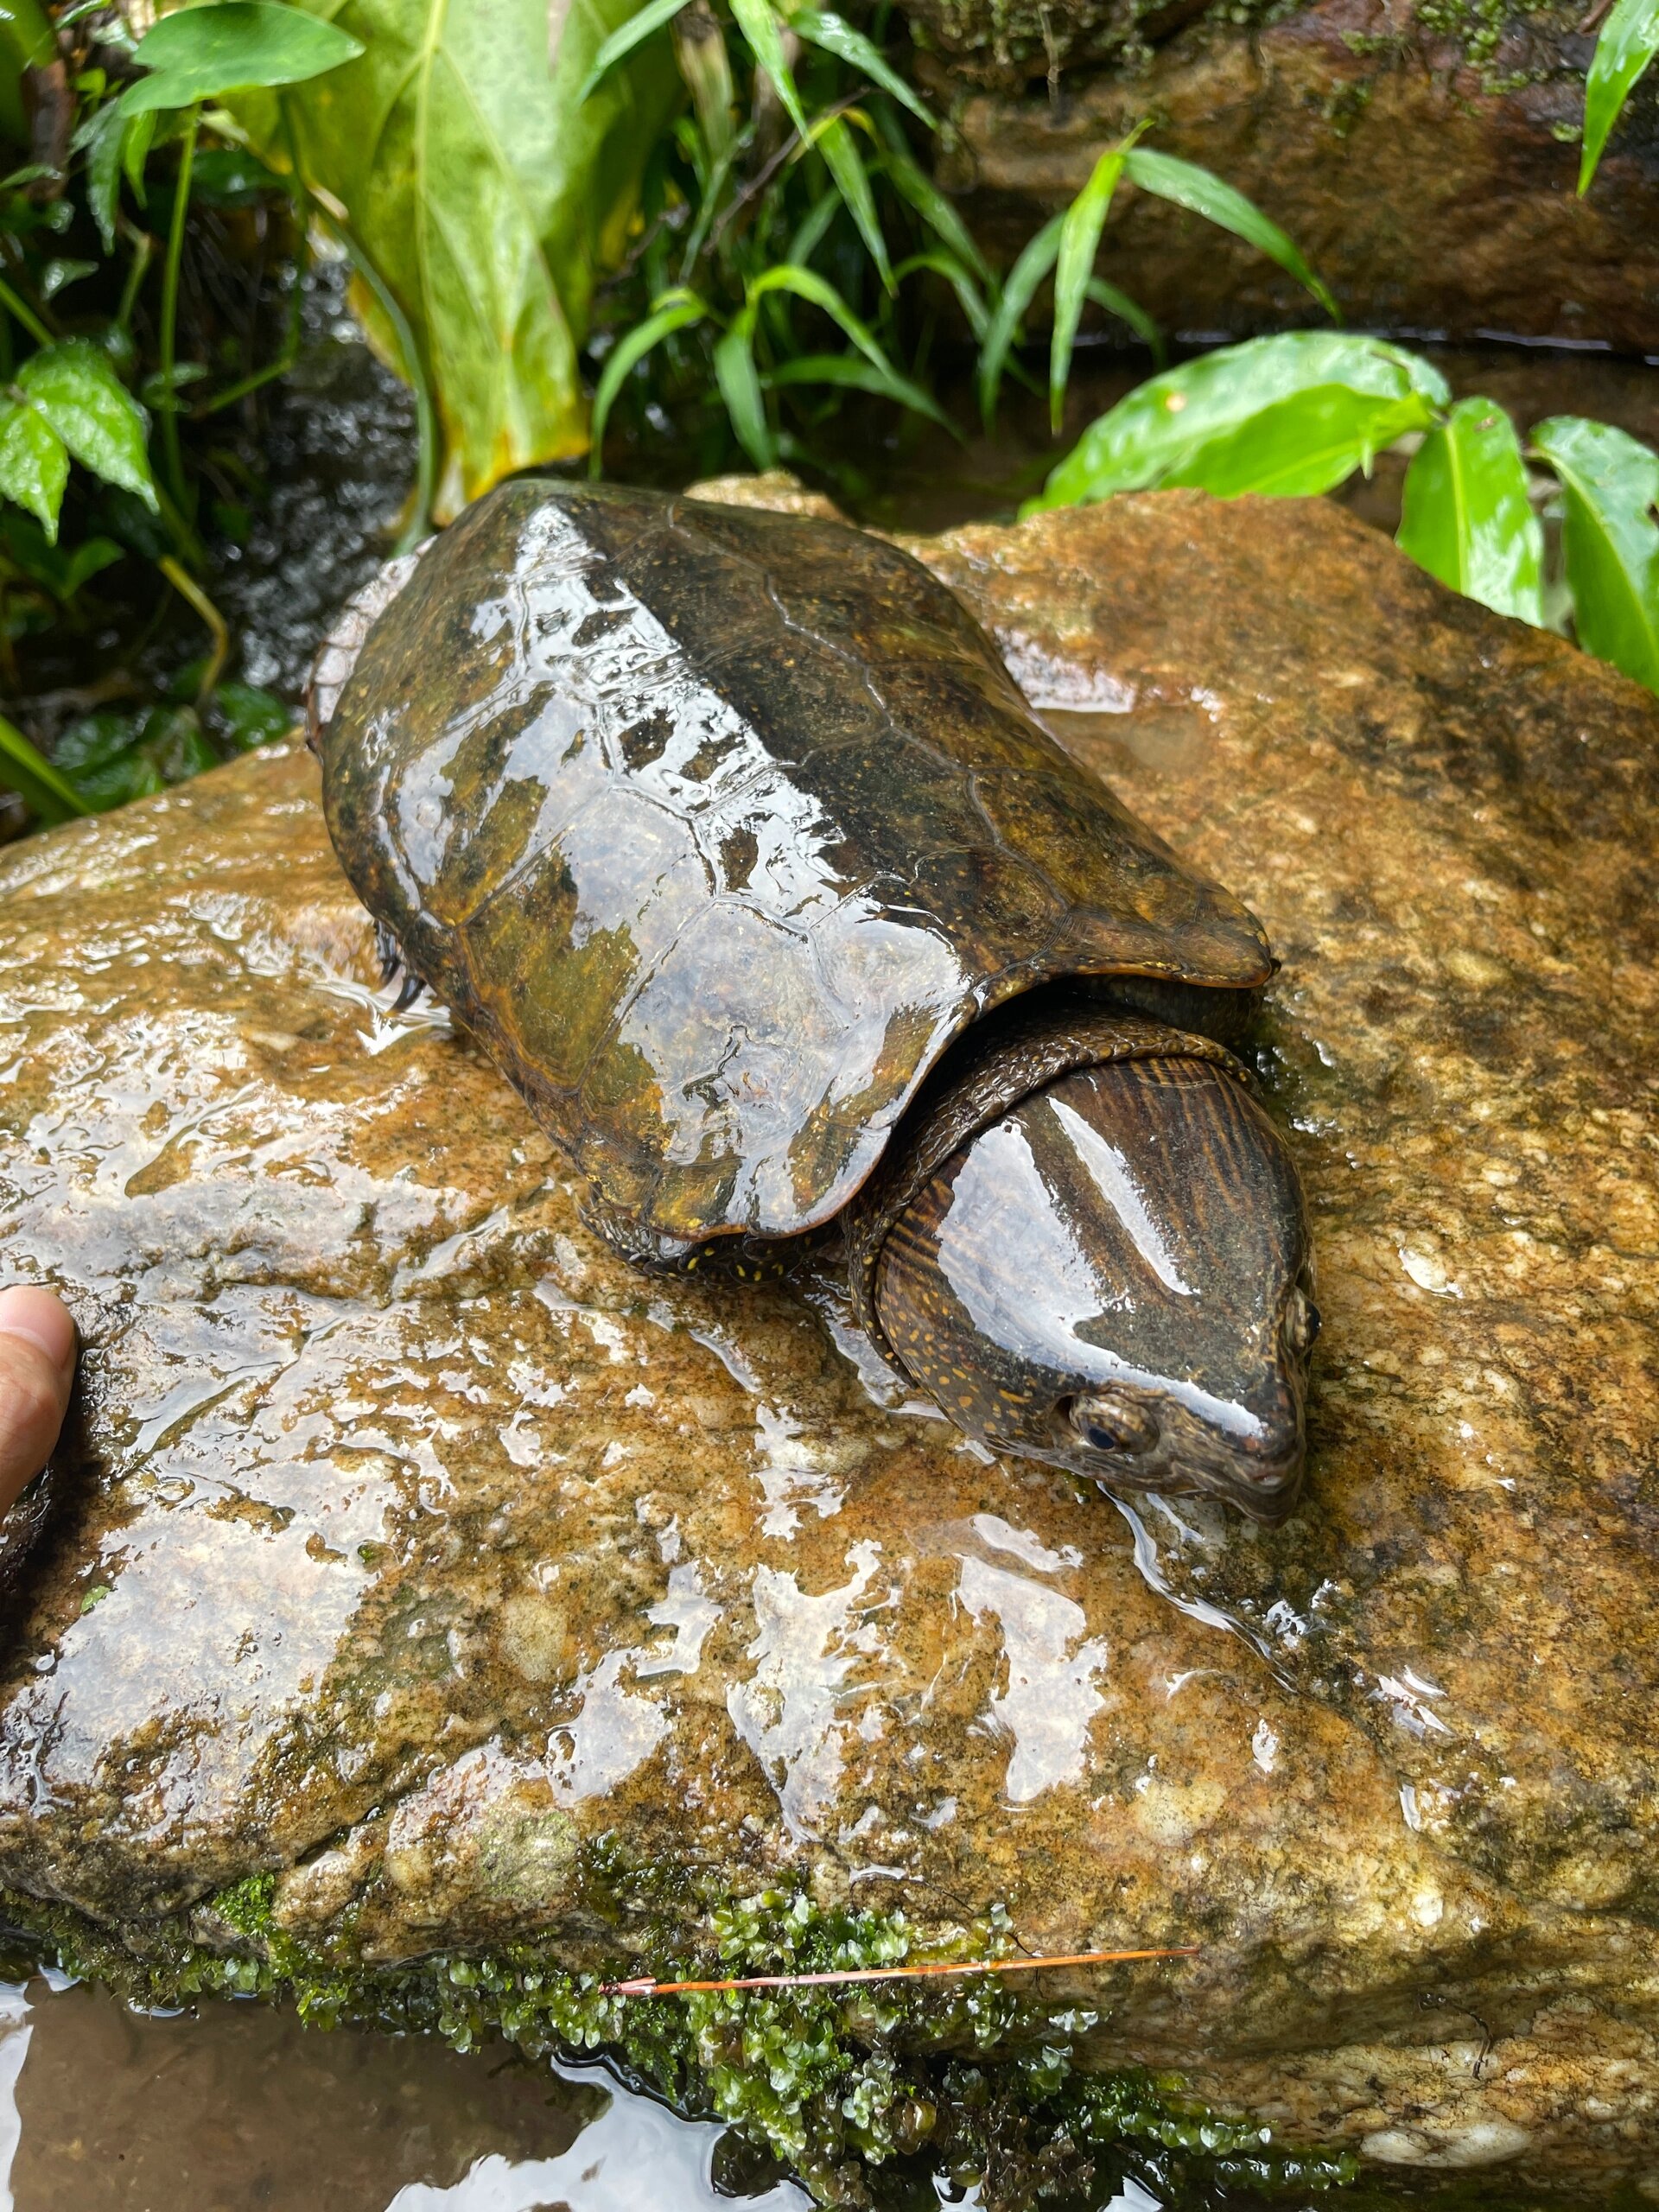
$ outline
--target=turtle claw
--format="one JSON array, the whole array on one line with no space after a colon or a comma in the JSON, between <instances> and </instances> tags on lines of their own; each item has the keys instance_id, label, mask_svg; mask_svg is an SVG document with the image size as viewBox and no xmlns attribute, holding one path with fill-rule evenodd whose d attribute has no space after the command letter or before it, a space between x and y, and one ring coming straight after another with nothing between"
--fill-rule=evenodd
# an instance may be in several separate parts
<instances>
[{"instance_id":1,"label":"turtle claw","mask_svg":"<svg viewBox=\"0 0 1659 2212\"><path fill-rule=\"evenodd\" d=\"M382 988L390 984L393 978L406 964L396 936L385 924L377 921L374 926L375 944L380 964L380 981Z\"/></svg>"},{"instance_id":2,"label":"turtle claw","mask_svg":"<svg viewBox=\"0 0 1659 2212\"><path fill-rule=\"evenodd\" d=\"M391 1010L393 1015L402 1014L414 1003L425 988L424 980L411 969L406 971L401 988Z\"/></svg>"}]
</instances>

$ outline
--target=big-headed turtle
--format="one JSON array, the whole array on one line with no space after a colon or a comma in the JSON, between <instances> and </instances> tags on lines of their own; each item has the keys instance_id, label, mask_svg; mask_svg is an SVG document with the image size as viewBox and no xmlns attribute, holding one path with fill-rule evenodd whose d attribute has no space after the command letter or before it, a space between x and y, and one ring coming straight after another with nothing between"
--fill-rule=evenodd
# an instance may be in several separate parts
<instances>
[{"instance_id":1,"label":"big-headed turtle","mask_svg":"<svg viewBox=\"0 0 1659 2212\"><path fill-rule=\"evenodd\" d=\"M406 963L479 1039L586 1178L595 1224L636 1262L762 1273L839 1223L855 1304L876 1344L973 1438L1126 1487L1212 1492L1270 1522L1291 1510L1300 1478L1306 1359L1314 1330L1305 1207L1290 1155L1229 1051L1274 965L1260 923L1228 892L1188 868L1039 728L991 644L954 596L902 551L841 524L613 487L526 478L502 486L359 596L318 659L311 710L329 828L346 874Z\"/></svg>"}]
</instances>

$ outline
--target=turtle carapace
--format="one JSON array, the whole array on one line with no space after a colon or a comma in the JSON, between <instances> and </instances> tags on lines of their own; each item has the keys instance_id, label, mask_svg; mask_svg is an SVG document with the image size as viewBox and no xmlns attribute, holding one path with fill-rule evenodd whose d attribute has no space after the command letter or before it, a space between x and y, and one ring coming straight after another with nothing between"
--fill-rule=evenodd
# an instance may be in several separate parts
<instances>
[{"instance_id":1,"label":"turtle carapace","mask_svg":"<svg viewBox=\"0 0 1659 2212\"><path fill-rule=\"evenodd\" d=\"M586 1179L594 1223L633 1260L658 1266L761 1265L837 1224L857 1309L877 1344L974 1438L1123 1487L1209 1492L1273 1521L1295 1503L1313 1311L1306 1213L1291 1156L1228 1050L1274 969L1262 928L1240 901L1187 867L1039 728L990 642L953 595L903 551L840 524L609 486L524 478L499 487L354 601L317 661L311 709L330 833L348 878L408 965L480 1039Z\"/></svg>"}]
</instances>

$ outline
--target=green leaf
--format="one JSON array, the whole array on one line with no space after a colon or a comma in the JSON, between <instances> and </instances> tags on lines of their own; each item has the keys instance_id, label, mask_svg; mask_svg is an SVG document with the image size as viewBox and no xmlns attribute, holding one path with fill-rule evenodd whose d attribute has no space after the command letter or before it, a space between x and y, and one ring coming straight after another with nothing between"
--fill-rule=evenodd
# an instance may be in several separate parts
<instances>
[{"instance_id":1,"label":"green leaf","mask_svg":"<svg viewBox=\"0 0 1659 2212\"><path fill-rule=\"evenodd\" d=\"M1009 272L991 320L990 327L981 350L977 379L982 415L988 430L994 422L997 397L1007 356L1032 300L1055 263L1065 219L1064 213L1055 216L1029 241Z\"/></svg>"},{"instance_id":2,"label":"green leaf","mask_svg":"<svg viewBox=\"0 0 1659 2212\"><path fill-rule=\"evenodd\" d=\"M923 387L892 369L880 366L855 354L817 354L793 357L766 375L763 384L773 389L821 384L857 390L891 399L905 408L926 416L955 435L960 435L937 401Z\"/></svg>"},{"instance_id":3,"label":"green leaf","mask_svg":"<svg viewBox=\"0 0 1659 2212\"><path fill-rule=\"evenodd\" d=\"M87 202L107 254L114 252L123 142L129 124L112 104L99 110L84 142L86 147L86 187Z\"/></svg>"},{"instance_id":4,"label":"green leaf","mask_svg":"<svg viewBox=\"0 0 1659 2212\"><path fill-rule=\"evenodd\" d=\"M1054 316L1051 343L1050 408L1052 428L1058 433L1063 418L1065 394L1075 340L1097 250L1114 194L1128 157L1126 149L1114 148L1100 156L1091 174L1061 219L1054 286Z\"/></svg>"},{"instance_id":5,"label":"green leaf","mask_svg":"<svg viewBox=\"0 0 1659 2212\"><path fill-rule=\"evenodd\" d=\"M1252 425L1262 417L1261 465L1276 489L1326 487L1406 430L1427 428L1450 401L1449 387L1431 363L1384 340L1337 332L1300 332L1259 339L1186 362L1143 384L1088 429L1025 512L1080 503L1163 483L1206 481L1201 454L1213 446L1217 487L1257 488L1249 451ZM1282 404L1334 387L1374 404L1347 407L1321 397L1300 413ZM1298 471L1294 449L1299 427L1311 442L1309 466ZM1336 476L1330 474L1345 452L1350 457Z\"/></svg>"},{"instance_id":6,"label":"green leaf","mask_svg":"<svg viewBox=\"0 0 1659 2212\"><path fill-rule=\"evenodd\" d=\"M1167 356L1162 331L1158 322L1128 296L1104 279L1091 278L1086 288L1087 297L1128 325L1149 349L1160 367Z\"/></svg>"},{"instance_id":7,"label":"green leaf","mask_svg":"<svg viewBox=\"0 0 1659 2212\"><path fill-rule=\"evenodd\" d=\"M577 106L584 104L612 67L645 40L666 25L689 3L689 0L648 0L648 4L624 22L602 42L576 95Z\"/></svg>"},{"instance_id":8,"label":"green leaf","mask_svg":"<svg viewBox=\"0 0 1659 2212\"><path fill-rule=\"evenodd\" d=\"M877 340L830 282L811 269L785 263L766 270L748 286L749 306L769 293L783 290L803 299L830 316L870 362L881 370L892 374L891 364Z\"/></svg>"},{"instance_id":9,"label":"green leaf","mask_svg":"<svg viewBox=\"0 0 1659 2212\"><path fill-rule=\"evenodd\" d=\"M0 716L0 784L15 790L34 813L48 824L57 824L86 813L88 808L74 787L11 722Z\"/></svg>"},{"instance_id":10,"label":"green leaf","mask_svg":"<svg viewBox=\"0 0 1659 2212\"><path fill-rule=\"evenodd\" d=\"M61 503L68 473L68 456L64 444L44 416L26 401L0 397L0 493L38 518L49 544L55 545Z\"/></svg>"},{"instance_id":11,"label":"green leaf","mask_svg":"<svg viewBox=\"0 0 1659 2212\"><path fill-rule=\"evenodd\" d=\"M779 26L769 0L731 0L732 14L758 65L772 83L794 128L804 141L810 137L810 128L785 51Z\"/></svg>"},{"instance_id":12,"label":"green leaf","mask_svg":"<svg viewBox=\"0 0 1659 2212\"><path fill-rule=\"evenodd\" d=\"M611 409L631 370L665 336L704 320L708 310L696 295L688 291L668 295L654 303L652 312L619 340L606 360L594 400L591 430L590 473L596 476L601 473L603 435Z\"/></svg>"},{"instance_id":13,"label":"green leaf","mask_svg":"<svg viewBox=\"0 0 1659 2212\"><path fill-rule=\"evenodd\" d=\"M990 326L990 313L970 271L954 255L938 250L921 252L906 258L894 271L896 283L911 274L927 270L941 276L952 286L976 341L983 343Z\"/></svg>"},{"instance_id":14,"label":"green leaf","mask_svg":"<svg viewBox=\"0 0 1659 2212\"><path fill-rule=\"evenodd\" d=\"M1659 501L1659 454L1609 424L1571 416L1552 418L1534 428L1532 448L1555 469L1564 496L1563 538L1567 577L1573 599L1575 632L1585 650L1616 665L1651 690L1659 690L1659 529L1653 512Z\"/></svg>"},{"instance_id":15,"label":"green leaf","mask_svg":"<svg viewBox=\"0 0 1659 2212\"><path fill-rule=\"evenodd\" d=\"M1252 245L1281 267L1315 297L1335 321L1338 315L1334 299L1288 236L1232 187L1199 166L1149 149L1136 147L1124 156L1129 178L1144 191L1196 213Z\"/></svg>"},{"instance_id":16,"label":"green leaf","mask_svg":"<svg viewBox=\"0 0 1659 2212\"><path fill-rule=\"evenodd\" d=\"M907 200L947 249L972 271L982 286L989 287L993 282L992 271L981 250L958 213L940 189L911 157L904 143L899 120L889 113L884 118L878 114L877 122L884 144L882 165L898 192Z\"/></svg>"},{"instance_id":17,"label":"green leaf","mask_svg":"<svg viewBox=\"0 0 1659 2212\"><path fill-rule=\"evenodd\" d=\"M715 347L714 362L717 383L737 436L755 467L763 472L776 465L777 454L753 353L753 319L752 310L746 310Z\"/></svg>"},{"instance_id":18,"label":"green leaf","mask_svg":"<svg viewBox=\"0 0 1659 2212\"><path fill-rule=\"evenodd\" d=\"M1397 400L1334 384L1309 387L1274 402L1241 423L1205 442L1160 478L1163 485L1204 489L1220 498L1251 493L1275 496L1315 496L1334 488L1358 468L1369 472L1376 454L1408 432L1424 430L1433 419L1432 408L1416 393Z\"/></svg>"},{"instance_id":19,"label":"green leaf","mask_svg":"<svg viewBox=\"0 0 1659 2212\"><path fill-rule=\"evenodd\" d=\"M439 514L451 514L512 471L580 455L588 444L579 358L596 281L626 253L645 164L683 92L667 42L641 47L580 105L577 99L603 41L632 14L632 0L572 0L550 64L548 0L491 0L491 5L449 6L442 0L312 0L363 41L362 58L276 99L264 94L238 100L235 110L264 159L283 169L291 159L283 114L292 119L302 177L349 212L351 243L406 324L417 368L434 398L442 454ZM399 366L404 345L385 306L360 292L358 302L382 356Z\"/></svg>"},{"instance_id":20,"label":"green leaf","mask_svg":"<svg viewBox=\"0 0 1659 2212\"><path fill-rule=\"evenodd\" d=\"M159 505L146 454L145 413L120 383L105 354L87 340L68 340L40 350L23 364L16 380L76 460L104 480L131 493L156 512Z\"/></svg>"},{"instance_id":21,"label":"green leaf","mask_svg":"<svg viewBox=\"0 0 1659 2212\"><path fill-rule=\"evenodd\" d=\"M1630 92L1659 49L1659 0L1618 0L1601 28L1586 82L1579 194L1585 194L1593 179L1609 136L1622 111Z\"/></svg>"},{"instance_id":22,"label":"green leaf","mask_svg":"<svg viewBox=\"0 0 1659 2212\"><path fill-rule=\"evenodd\" d=\"M788 16L790 29L804 40L847 62L914 114L929 130L937 130L938 124L913 88L893 68L873 42L835 12L807 7L795 9Z\"/></svg>"},{"instance_id":23,"label":"green leaf","mask_svg":"<svg viewBox=\"0 0 1659 2212\"><path fill-rule=\"evenodd\" d=\"M885 289L891 293L895 289L891 264L868 176L844 115L817 127L817 143L874 264Z\"/></svg>"},{"instance_id":24,"label":"green leaf","mask_svg":"<svg viewBox=\"0 0 1659 2212\"><path fill-rule=\"evenodd\" d=\"M330 22L276 0L213 0L213 4L185 7L161 17L137 44L132 60L149 74L128 86L117 104L123 115L187 107L197 102L257 89L289 86L317 78L361 55L364 44Z\"/></svg>"},{"instance_id":25,"label":"green leaf","mask_svg":"<svg viewBox=\"0 0 1659 2212\"><path fill-rule=\"evenodd\" d=\"M1476 396L1459 402L1442 423L1430 430L1407 472L1398 543L1414 559L1446 585L1497 611L1537 626L1542 623L1542 531L1529 499L1527 473L1513 423L1498 404Z\"/></svg>"}]
</instances>

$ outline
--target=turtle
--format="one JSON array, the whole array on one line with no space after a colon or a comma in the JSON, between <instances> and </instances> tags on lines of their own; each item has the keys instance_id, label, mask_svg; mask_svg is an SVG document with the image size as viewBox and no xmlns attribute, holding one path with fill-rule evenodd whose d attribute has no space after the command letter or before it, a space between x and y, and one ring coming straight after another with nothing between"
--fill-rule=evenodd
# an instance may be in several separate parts
<instances>
[{"instance_id":1,"label":"turtle","mask_svg":"<svg viewBox=\"0 0 1659 2212\"><path fill-rule=\"evenodd\" d=\"M314 664L308 717L334 849L411 989L428 985L499 1066L575 1167L591 1225L637 1266L767 1277L826 1249L876 1351L978 1446L1066 1468L1113 1492L1205 1493L1271 1525L1293 1510L1301 1479L1308 1357L1318 1326L1306 1208L1293 1156L1237 1056L1276 964L1262 924L1232 893L1187 865L1040 726L990 639L957 597L904 550L841 522L550 474L499 485L416 553L388 564L346 609Z\"/></svg>"}]
</instances>

